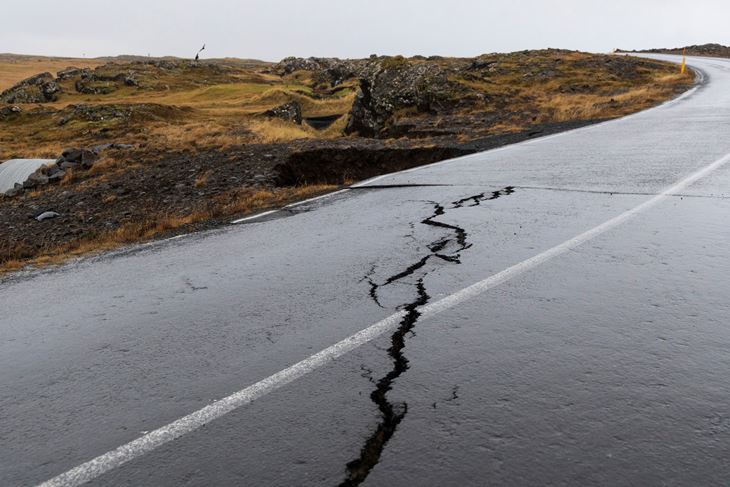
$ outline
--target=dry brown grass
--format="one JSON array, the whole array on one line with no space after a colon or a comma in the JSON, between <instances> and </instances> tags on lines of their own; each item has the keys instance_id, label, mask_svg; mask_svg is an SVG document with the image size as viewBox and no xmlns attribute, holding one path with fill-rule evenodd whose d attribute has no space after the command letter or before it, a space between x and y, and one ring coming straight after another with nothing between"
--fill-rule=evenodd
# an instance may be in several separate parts
<instances>
[{"instance_id":1,"label":"dry brown grass","mask_svg":"<svg viewBox=\"0 0 730 487\"><path fill-rule=\"evenodd\" d=\"M285 122L261 118L259 114L278 105L292 101L300 103L304 116L344 114L349 110L355 95L353 90L345 90L335 95L318 98L312 98L312 88L296 81L287 81L275 76L251 72L246 74L246 81L204 86L191 85L189 80L170 79L170 90L141 90L130 87L122 87L109 95L88 95L77 93L67 85L58 102L45 104L46 108L60 110L72 104L111 105L126 105L155 104L178 107L185 110L185 116L167 120L164 114L146 119L136 117L132 120L117 119L100 122L76 118L64 125L57 124L58 115L30 115L37 105L22 106L25 112L20 118L0 125L0 159L19 157L55 157L67 147L95 145L110 140L120 143L147 143L162 150L222 149L254 142L281 142L304 138L320 137L329 138L341 135L343 126L320 132ZM0 57L0 79L7 85L47 70L53 73L70 65L92 67L102 64L92 60L85 62L75 59L64 60L43 58L37 62L26 58Z\"/></svg>"},{"instance_id":2,"label":"dry brown grass","mask_svg":"<svg viewBox=\"0 0 730 487\"><path fill-rule=\"evenodd\" d=\"M549 121L560 122L574 120L591 120L612 118L629 114L652 106L671 97L676 91L678 86L691 84L693 79L692 75L678 73L674 75L659 75L649 83L645 85L631 88L621 93L615 94L555 94L545 93L538 97L538 105L540 109L542 121Z\"/></svg>"},{"instance_id":3,"label":"dry brown grass","mask_svg":"<svg viewBox=\"0 0 730 487\"><path fill-rule=\"evenodd\" d=\"M23 244L17 244L12 247L0 248L0 274L19 270L28 266L41 267L60 264L75 257L112 250L128 244L146 241L170 232L187 228L191 229L192 225L215 218L242 216L273 208L336 190L339 186L331 185L306 185L295 187L289 187L272 190L263 190L247 187L232 190L217 197L206 208L197 210L185 215L158 214L140 222L129 222L113 230L81 238L61 245L49 246L39 249Z\"/></svg>"},{"instance_id":4,"label":"dry brown grass","mask_svg":"<svg viewBox=\"0 0 730 487\"><path fill-rule=\"evenodd\" d=\"M156 124L150 128L144 138L148 145L157 147L161 150L176 150L174 151L207 148L218 148L223 149L252 142L251 134L245 129L240 127L240 120L238 120L238 128L230 126L226 120L210 119L211 120L194 121L178 124Z\"/></svg>"},{"instance_id":5,"label":"dry brown grass","mask_svg":"<svg viewBox=\"0 0 730 487\"><path fill-rule=\"evenodd\" d=\"M258 119L249 121L248 126L255 136L257 142L264 143L276 143L290 141L300 139L313 138L317 136L317 132L304 125L297 125L293 123L275 119Z\"/></svg>"},{"instance_id":6,"label":"dry brown grass","mask_svg":"<svg viewBox=\"0 0 730 487\"><path fill-rule=\"evenodd\" d=\"M201 188L205 187L209 179L212 174L212 170L207 170L196 178L194 182L194 186L197 188Z\"/></svg>"},{"instance_id":7,"label":"dry brown grass","mask_svg":"<svg viewBox=\"0 0 730 487\"><path fill-rule=\"evenodd\" d=\"M104 63L94 60L90 60L74 58L61 58L31 57L21 56L23 57L4 58L0 59L0 91L7 89L27 78L43 72L50 72L55 75L56 72L70 66L74 66L80 68L93 68Z\"/></svg>"}]
</instances>

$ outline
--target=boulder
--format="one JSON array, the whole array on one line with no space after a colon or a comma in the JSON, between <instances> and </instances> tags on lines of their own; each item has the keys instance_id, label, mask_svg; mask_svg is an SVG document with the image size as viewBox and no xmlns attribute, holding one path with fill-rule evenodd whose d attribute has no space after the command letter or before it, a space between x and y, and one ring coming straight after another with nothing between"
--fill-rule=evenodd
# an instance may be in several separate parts
<instances>
[{"instance_id":1,"label":"boulder","mask_svg":"<svg viewBox=\"0 0 730 487\"><path fill-rule=\"evenodd\" d=\"M46 211L35 217L36 220L40 222L60 216L60 214L56 212L52 211Z\"/></svg>"},{"instance_id":2,"label":"boulder","mask_svg":"<svg viewBox=\"0 0 730 487\"><path fill-rule=\"evenodd\" d=\"M8 119L23 112L20 107L12 105L13 106L8 106L0 108L0 119Z\"/></svg>"},{"instance_id":3,"label":"boulder","mask_svg":"<svg viewBox=\"0 0 730 487\"><path fill-rule=\"evenodd\" d=\"M288 103L281 105L266 111L263 115L270 117L278 118L301 125L302 121L302 113L300 103L293 101Z\"/></svg>"},{"instance_id":4,"label":"boulder","mask_svg":"<svg viewBox=\"0 0 730 487\"><path fill-rule=\"evenodd\" d=\"M100 95L104 95L109 94L117 90L117 85L112 81L101 81L97 80L93 77L79 79L75 83L75 87L76 91L83 94Z\"/></svg>"},{"instance_id":5,"label":"boulder","mask_svg":"<svg viewBox=\"0 0 730 487\"><path fill-rule=\"evenodd\" d=\"M80 77L86 74L90 74L90 71L87 69L82 69L74 67L68 67L65 69L57 72L57 80L65 80L70 79L76 77Z\"/></svg>"},{"instance_id":6,"label":"boulder","mask_svg":"<svg viewBox=\"0 0 730 487\"><path fill-rule=\"evenodd\" d=\"M420 63L412 64L402 58L388 58L382 60L360 79L360 89L351 110L346 133L356 133L368 137L383 136L394 113L402 108L415 108L420 112L436 113L441 105L457 98L460 88L448 80L447 72L440 65Z\"/></svg>"},{"instance_id":7,"label":"boulder","mask_svg":"<svg viewBox=\"0 0 730 487\"><path fill-rule=\"evenodd\" d=\"M48 176L49 182L57 182L63 179L65 175L65 171L64 171L59 168L59 170L58 171L53 173Z\"/></svg>"},{"instance_id":8,"label":"boulder","mask_svg":"<svg viewBox=\"0 0 730 487\"><path fill-rule=\"evenodd\" d=\"M98 158L98 154L95 152L87 149L74 148L65 150L55 164L61 169L71 169L80 166L85 169L92 167L94 163Z\"/></svg>"},{"instance_id":9,"label":"boulder","mask_svg":"<svg viewBox=\"0 0 730 487\"><path fill-rule=\"evenodd\" d=\"M349 79L359 79L360 89L350 114L347 133L358 133L363 136L374 137L383 135L395 112L401 109L415 107L418 111L433 113L443 104L459 98L462 88L448 80L448 69L436 63L425 63L415 59L409 60L400 56L390 57L381 57L373 56L368 59L352 60L342 60L335 58L286 58L274 67L274 71L283 76L299 71L313 72L315 81L335 87ZM490 60L483 59L475 68L489 68L492 64Z\"/></svg>"},{"instance_id":10,"label":"boulder","mask_svg":"<svg viewBox=\"0 0 730 487\"><path fill-rule=\"evenodd\" d=\"M61 89L51 74L46 72L34 76L22 81L0 94L0 102L9 104L20 103L43 103L57 101Z\"/></svg>"},{"instance_id":11,"label":"boulder","mask_svg":"<svg viewBox=\"0 0 730 487\"><path fill-rule=\"evenodd\" d=\"M374 60L342 60L335 58L319 58L311 57L306 59L302 58L289 57L284 59L274 67L274 71L280 75L284 76L299 71L308 71L316 74L318 81L329 84L334 87L346 80L360 76L367 70L369 65Z\"/></svg>"}]
</instances>

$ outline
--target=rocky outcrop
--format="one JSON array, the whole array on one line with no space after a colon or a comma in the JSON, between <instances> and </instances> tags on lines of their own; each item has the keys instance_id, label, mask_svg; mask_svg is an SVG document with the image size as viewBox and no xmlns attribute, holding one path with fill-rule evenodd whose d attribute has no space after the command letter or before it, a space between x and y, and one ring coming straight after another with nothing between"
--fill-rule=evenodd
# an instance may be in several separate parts
<instances>
[{"instance_id":1,"label":"rocky outcrop","mask_svg":"<svg viewBox=\"0 0 730 487\"><path fill-rule=\"evenodd\" d=\"M301 125L302 121L302 113L300 103L293 101L288 103L275 107L263 113L264 116L281 119Z\"/></svg>"},{"instance_id":2,"label":"rocky outcrop","mask_svg":"<svg viewBox=\"0 0 730 487\"><path fill-rule=\"evenodd\" d=\"M347 80L363 75L369 68L370 60L341 60L337 58L298 58L290 57L284 59L274 67L274 72L282 76L288 75L298 71L307 71L315 73L319 82L328 84L333 87L335 87Z\"/></svg>"},{"instance_id":3,"label":"rocky outcrop","mask_svg":"<svg viewBox=\"0 0 730 487\"><path fill-rule=\"evenodd\" d=\"M393 57L381 57L373 56L367 59L353 60L342 60L335 58L285 58L273 69L283 77L299 71L313 72L316 81L335 87L348 80L355 79L359 80L359 92L351 111L346 131L368 137L382 137L396 111L406 108L414 108L418 111L432 113L455 97L461 87L449 81L447 71L441 64L424 62L414 59L410 60L399 56ZM481 69L486 65L478 64Z\"/></svg>"},{"instance_id":4,"label":"rocky outcrop","mask_svg":"<svg viewBox=\"0 0 730 487\"><path fill-rule=\"evenodd\" d=\"M138 87L139 85L135 72L131 70L122 72L104 73L99 70L91 71L87 69L80 70L71 68L59 73L59 80L62 74L66 80L67 79L79 78L75 81L75 88L77 92L85 94L102 95L111 93L117 90L122 86Z\"/></svg>"},{"instance_id":5,"label":"rocky outcrop","mask_svg":"<svg viewBox=\"0 0 730 487\"><path fill-rule=\"evenodd\" d=\"M90 74L90 70L87 68L82 69L74 67L68 67L65 69L57 72L57 80L65 80Z\"/></svg>"},{"instance_id":6,"label":"rocky outcrop","mask_svg":"<svg viewBox=\"0 0 730 487\"><path fill-rule=\"evenodd\" d=\"M51 73L45 72L22 81L9 89L0 94L0 102L10 104L33 103L44 103L56 101L61 90Z\"/></svg>"},{"instance_id":7,"label":"rocky outcrop","mask_svg":"<svg viewBox=\"0 0 730 487\"><path fill-rule=\"evenodd\" d=\"M117 120L127 122L131 121L160 120L168 121L179 118L190 113L190 109L167 105L149 104L105 105L79 104L77 105L70 105L57 112L57 124L62 126L73 120L80 120L90 122L97 122Z\"/></svg>"},{"instance_id":8,"label":"rocky outcrop","mask_svg":"<svg viewBox=\"0 0 730 487\"><path fill-rule=\"evenodd\" d=\"M416 63L412 64L404 59L400 61L382 62L360 79L360 89L352 108L346 132L368 137L377 137L382 136L395 112L405 108L414 108L420 112L435 113L452 99L460 88L449 82L446 71L437 64Z\"/></svg>"},{"instance_id":9,"label":"rocky outcrop","mask_svg":"<svg viewBox=\"0 0 730 487\"><path fill-rule=\"evenodd\" d=\"M98 158L98 152L87 149L83 149L75 148L73 149L68 149L63 152L60 158L56 161L56 165L62 170L73 169L80 167L84 169L89 169Z\"/></svg>"}]
</instances>

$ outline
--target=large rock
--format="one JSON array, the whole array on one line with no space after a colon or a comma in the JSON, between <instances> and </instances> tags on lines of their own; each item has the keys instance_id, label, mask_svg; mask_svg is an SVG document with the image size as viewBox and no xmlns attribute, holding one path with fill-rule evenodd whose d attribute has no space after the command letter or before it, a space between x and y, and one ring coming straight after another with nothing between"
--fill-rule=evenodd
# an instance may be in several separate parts
<instances>
[{"instance_id":1,"label":"large rock","mask_svg":"<svg viewBox=\"0 0 730 487\"><path fill-rule=\"evenodd\" d=\"M19 106L6 106L1 108L0 109L0 119L8 119L23 112Z\"/></svg>"},{"instance_id":2,"label":"large rock","mask_svg":"<svg viewBox=\"0 0 730 487\"><path fill-rule=\"evenodd\" d=\"M300 103L293 101L288 103L281 105L266 111L263 115L270 117L278 118L301 125L302 121L302 113Z\"/></svg>"},{"instance_id":3,"label":"large rock","mask_svg":"<svg viewBox=\"0 0 730 487\"><path fill-rule=\"evenodd\" d=\"M447 69L438 63L433 62L427 63L417 59L409 60L399 56L393 57L382 57L372 56L368 59L352 60L342 60L335 58L286 58L275 66L274 71L283 76L300 71L314 72L314 79L334 87L349 79L359 79L360 89L349 118L347 133L358 133L363 136L376 137L384 135L393 116L399 109L414 108L420 112L437 112L442 105L450 103L457 98L463 88L449 81ZM490 64L484 63L474 67L484 67Z\"/></svg>"},{"instance_id":4,"label":"large rock","mask_svg":"<svg viewBox=\"0 0 730 487\"><path fill-rule=\"evenodd\" d=\"M45 211L35 217L36 220L40 222L47 220L56 218L60 216L60 214L54 211Z\"/></svg>"},{"instance_id":5,"label":"large rock","mask_svg":"<svg viewBox=\"0 0 730 487\"><path fill-rule=\"evenodd\" d=\"M297 71L307 71L315 73L319 82L328 84L333 87L337 86L347 79L358 77L367 70L371 60L341 60L337 58L300 58L290 57L284 59L274 67L274 71L283 76L291 74Z\"/></svg>"},{"instance_id":6,"label":"large rock","mask_svg":"<svg viewBox=\"0 0 730 487\"><path fill-rule=\"evenodd\" d=\"M58 80L65 80L86 75L90 75L90 69L86 68L67 67L66 69L57 72L57 76Z\"/></svg>"},{"instance_id":7,"label":"large rock","mask_svg":"<svg viewBox=\"0 0 730 487\"><path fill-rule=\"evenodd\" d=\"M414 108L420 112L436 113L442 105L451 101L459 89L448 80L447 73L439 64L411 63L401 58L388 58L379 63L360 79L360 89L351 111L346 132L359 134L368 137L377 137L383 135L396 111L406 108Z\"/></svg>"},{"instance_id":8,"label":"large rock","mask_svg":"<svg viewBox=\"0 0 730 487\"><path fill-rule=\"evenodd\" d=\"M98 152L86 149L74 148L65 150L55 164L62 170L73 169L79 167L79 166L84 169L88 169L92 167L94 163L98 158Z\"/></svg>"},{"instance_id":9,"label":"large rock","mask_svg":"<svg viewBox=\"0 0 730 487\"><path fill-rule=\"evenodd\" d=\"M51 73L45 72L22 81L9 89L0 94L0 102L9 104L20 103L43 103L56 101L61 90L60 86L56 82Z\"/></svg>"}]
</instances>

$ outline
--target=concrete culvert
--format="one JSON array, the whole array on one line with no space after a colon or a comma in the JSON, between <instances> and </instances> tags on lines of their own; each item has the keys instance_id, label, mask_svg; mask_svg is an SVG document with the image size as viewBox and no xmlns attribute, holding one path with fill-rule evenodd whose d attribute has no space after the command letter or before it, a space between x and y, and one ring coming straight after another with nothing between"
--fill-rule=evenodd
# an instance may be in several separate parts
<instances>
[{"instance_id":1,"label":"concrete culvert","mask_svg":"<svg viewBox=\"0 0 730 487\"><path fill-rule=\"evenodd\" d=\"M4 193L12 189L16 183L21 184L27 180L27 178L42 166L52 164L55 160L43 159L11 159L0 164L0 193Z\"/></svg>"}]
</instances>

